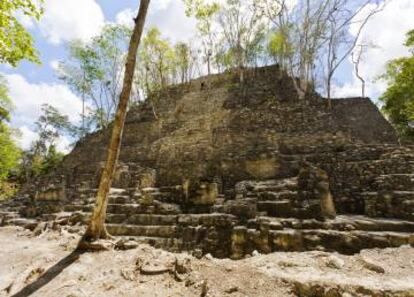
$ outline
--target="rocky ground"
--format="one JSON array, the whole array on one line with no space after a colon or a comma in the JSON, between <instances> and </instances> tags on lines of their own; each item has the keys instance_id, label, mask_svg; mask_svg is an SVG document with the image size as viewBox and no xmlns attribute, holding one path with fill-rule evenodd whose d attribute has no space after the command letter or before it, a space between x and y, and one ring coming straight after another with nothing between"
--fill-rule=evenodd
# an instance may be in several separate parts
<instances>
[{"instance_id":1,"label":"rocky ground","mask_svg":"<svg viewBox=\"0 0 414 297\"><path fill-rule=\"evenodd\" d=\"M59 296L63 297L100 296L172 296L230 296L234 297L251 296L414 296L414 249L408 246L392 249L376 250L365 250L358 254L351 256L316 251L300 253L275 253L267 255L261 255L257 253L243 260L216 259L208 255L200 259L187 254L173 254L144 245L135 245L132 241L120 246L129 250L114 250L81 254L73 252L79 238L77 233L70 233L64 229L57 231L32 232L18 227L1 227L0 232L0 296Z\"/></svg>"}]
</instances>

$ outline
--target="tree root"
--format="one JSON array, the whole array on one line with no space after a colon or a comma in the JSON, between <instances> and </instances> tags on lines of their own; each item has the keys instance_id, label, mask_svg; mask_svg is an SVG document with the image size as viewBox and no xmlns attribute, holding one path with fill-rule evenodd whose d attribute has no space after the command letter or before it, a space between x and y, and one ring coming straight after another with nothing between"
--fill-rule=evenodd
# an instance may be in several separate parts
<instances>
[{"instance_id":1,"label":"tree root","mask_svg":"<svg viewBox=\"0 0 414 297\"><path fill-rule=\"evenodd\" d=\"M92 230L91 226L89 226L85 233L82 237L77 246L77 250L84 251L104 251L114 249L115 245L114 237L109 234L105 226L97 233Z\"/></svg>"}]
</instances>

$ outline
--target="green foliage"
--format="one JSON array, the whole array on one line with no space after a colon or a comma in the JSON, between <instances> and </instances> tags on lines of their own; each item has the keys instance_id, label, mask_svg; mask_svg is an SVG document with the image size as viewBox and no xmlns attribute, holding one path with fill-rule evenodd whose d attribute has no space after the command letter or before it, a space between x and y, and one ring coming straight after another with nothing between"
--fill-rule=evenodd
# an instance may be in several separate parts
<instances>
[{"instance_id":1,"label":"green foliage","mask_svg":"<svg viewBox=\"0 0 414 297\"><path fill-rule=\"evenodd\" d=\"M61 136L65 133L69 133L73 131L73 127L70 122L67 115L63 115L54 107L45 103L42 107L42 113L38 120L35 123L39 137L36 145L39 153L46 154L50 148L55 146L55 141Z\"/></svg>"},{"instance_id":2,"label":"green foliage","mask_svg":"<svg viewBox=\"0 0 414 297\"><path fill-rule=\"evenodd\" d=\"M15 142L12 136L13 134L9 127L6 125L13 106L9 96L8 95L8 89L5 80L0 75L0 201L9 197L14 193L14 186L7 181L11 173L17 168L20 156L20 151Z\"/></svg>"},{"instance_id":3,"label":"green foliage","mask_svg":"<svg viewBox=\"0 0 414 297\"><path fill-rule=\"evenodd\" d=\"M186 15L189 16L193 16L202 23L204 23L204 24L210 20L211 20L212 16L218 12L220 8L220 5L216 2L211 2L207 3L206 1L202 0L183 0L184 4L186 8Z\"/></svg>"},{"instance_id":4,"label":"green foliage","mask_svg":"<svg viewBox=\"0 0 414 297\"><path fill-rule=\"evenodd\" d=\"M249 65L253 65L257 64L257 60L263 51L263 42L265 38L267 23L259 10L255 9L254 5L254 1L248 0L226 0L221 7L218 16L219 31L222 38L222 43L225 47L226 53L224 61L230 63L231 67L241 69Z\"/></svg>"},{"instance_id":5,"label":"green foliage","mask_svg":"<svg viewBox=\"0 0 414 297\"><path fill-rule=\"evenodd\" d=\"M46 173L58 166L63 159L64 154L57 151L56 146L57 140L63 135L73 133L73 128L66 115L62 115L57 109L52 106L46 104L42 106L42 113L41 115L35 124L37 128L38 138L37 140L33 142L29 150L23 152L20 165L20 178L22 181L26 181L30 178Z\"/></svg>"},{"instance_id":6,"label":"green foliage","mask_svg":"<svg viewBox=\"0 0 414 297\"><path fill-rule=\"evenodd\" d=\"M86 43L75 40L68 44L69 59L67 61L60 63L59 76L65 82L79 95L84 99L86 105L85 114L83 113L84 125L83 129L96 127L97 129L107 127L113 118L121 90L122 81L122 75L125 63L125 54L127 49L131 31L128 27L120 25L111 24L106 26L100 35L93 38L90 42ZM80 134L84 135L88 130Z\"/></svg>"},{"instance_id":7,"label":"green foliage","mask_svg":"<svg viewBox=\"0 0 414 297\"><path fill-rule=\"evenodd\" d=\"M10 130L4 123L0 123L0 181L3 181L8 178L9 174L13 170L17 167L20 155L20 151L16 145L12 137L12 134Z\"/></svg>"},{"instance_id":8,"label":"green foliage","mask_svg":"<svg viewBox=\"0 0 414 297\"><path fill-rule=\"evenodd\" d=\"M280 30L276 30L278 31L273 32L270 35L267 46L267 52L269 56L273 58L276 63L282 64L284 60L292 54L293 50L292 51L292 46L289 42L288 37L288 35Z\"/></svg>"},{"instance_id":9,"label":"green foliage","mask_svg":"<svg viewBox=\"0 0 414 297\"><path fill-rule=\"evenodd\" d=\"M61 152L57 151L56 147L53 145L51 146L50 146L46 156L45 157L42 164L41 171L42 173L46 173L52 170L58 166L62 161L65 155Z\"/></svg>"},{"instance_id":10,"label":"green foliage","mask_svg":"<svg viewBox=\"0 0 414 297\"><path fill-rule=\"evenodd\" d=\"M172 81L172 77L175 72L175 68L176 58L175 53L168 40L162 38L159 29L155 27L151 27L144 38L142 44L139 55L141 61L139 62L138 67L143 67L145 72L145 88L148 93L164 88L169 83Z\"/></svg>"},{"instance_id":11,"label":"green foliage","mask_svg":"<svg viewBox=\"0 0 414 297\"><path fill-rule=\"evenodd\" d=\"M192 50L187 44L182 42L178 42L174 47L175 63L176 71L180 78L180 82L183 83L189 82L190 79L192 75L192 69L194 62L195 58L196 59L193 55Z\"/></svg>"},{"instance_id":12,"label":"green foliage","mask_svg":"<svg viewBox=\"0 0 414 297\"><path fill-rule=\"evenodd\" d=\"M393 60L388 62L385 74L381 78L388 82L388 86L386 92L382 95L380 99L384 103L383 110L397 130L400 134L402 138L414 141L414 30L407 33L407 40L405 45L410 48L412 55L409 57L405 57Z\"/></svg>"},{"instance_id":13,"label":"green foliage","mask_svg":"<svg viewBox=\"0 0 414 297\"><path fill-rule=\"evenodd\" d=\"M2 0L0 3L0 63L6 63L17 67L17 63L23 59L26 59L36 63L40 63L37 52L34 48L33 40L31 36L18 20L17 15L19 14L25 17L33 18L38 21L43 12L41 6L34 4L37 2L42 4L43 0L36 1L28 0Z\"/></svg>"},{"instance_id":14,"label":"green foliage","mask_svg":"<svg viewBox=\"0 0 414 297\"><path fill-rule=\"evenodd\" d=\"M411 52L413 52L414 50L414 30L410 30L407 34L407 39L404 45L410 48L411 48Z\"/></svg>"},{"instance_id":15,"label":"green foliage","mask_svg":"<svg viewBox=\"0 0 414 297\"><path fill-rule=\"evenodd\" d=\"M197 20L197 29L201 39L203 47L204 54L204 58L208 65L208 69L210 73L210 58L215 55L216 48L217 42L216 33L213 27L215 20L215 18L220 10L220 5L216 2L212 1L208 2L204 0L183 0L186 8L186 12L187 16L194 16Z\"/></svg>"},{"instance_id":16,"label":"green foliage","mask_svg":"<svg viewBox=\"0 0 414 297\"><path fill-rule=\"evenodd\" d=\"M10 111L12 110L13 106L12 102L8 94L8 87L5 78L0 75L0 122L11 119L10 118Z\"/></svg>"},{"instance_id":17,"label":"green foliage","mask_svg":"<svg viewBox=\"0 0 414 297\"><path fill-rule=\"evenodd\" d=\"M15 182L4 180L6 181L1 181L0 179L0 201L6 200L12 197L17 193L19 186L19 184Z\"/></svg>"}]
</instances>

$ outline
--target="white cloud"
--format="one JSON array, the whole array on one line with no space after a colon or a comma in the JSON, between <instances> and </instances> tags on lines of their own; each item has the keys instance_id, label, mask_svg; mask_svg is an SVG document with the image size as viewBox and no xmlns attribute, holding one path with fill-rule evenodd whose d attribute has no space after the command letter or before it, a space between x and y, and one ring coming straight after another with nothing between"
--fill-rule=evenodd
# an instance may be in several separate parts
<instances>
[{"instance_id":1,"label":"white cloud","mask_svg":"<svg viewBox=\"0 0 414 297\"><path fill-rule=\"evenodd\" d=\"M22 76L18 74L4 75L8 82L10 96L14 103L15 109L12 115L12 122L13 126L19 128L22 133L22 137L18 140L23 148L27 148L35 138L35 134L32 128L34 123L41 114L41 110L42 104L49 104L57 108L62 114L67 115L72 123L79 123L82 106L81 99L71 92L66 85L58 84L46 84L48 83L33 84L29 82ZM58 144L58 148L63 151L68 151L69 138L62 138Z\"/></svg>"},{"instance_id":2,"label":"white cloud","mask_svg":"<svg viewBox=\"0 0 414 297\"><path fill-rule=\"evenodd\" d=\"M21 134L16 139L19 146L24 149L29 149L31 143L37 139L37 135L33 130L26 126L21 126L19 129L19 130Z\"/></svg>"},{"instance_id":3,"label":"white cloud","mask_svg":"<svg viewBox=\"0 0 414 297\"><path fill-rule=\"evenodd\" d=\"M185 15L185 9L183 1L169 0L158 0L151 3L146 27L157 26L162 33L164 37L168 38L172 41L186 41L193 37L196 31L196 22L194 18L190 18ZM137 10L128 8L116 14L116 23L132 26L133 24L133 20L136 16Z\"/></svg>"},{"instance_id":4,"label":"white cloud","mask_svg":"<svg viewBox=\"0 0 414 297\"><path fill-rule=\"evenodd\" d=\"M29 127L25 125L20 127L19 128L20 135L16 136L16 141L19 147L26 150L30 148L31 144L38 139L38 135L34 130ZM65 153L69 153L71 146L71 142L68 137L64 136L61 136L58 140L56 144L56 147L58 151Z\"/></svg>"},{"instance_id":5,"label":"white cloud","mask_svg":"<svg viewBox=\"0 0 414 297\"><path fill-rule=\"evenodd\" d=\"M386 83L379 81L375 81L378 76L384 73L386 64L389 60L410 54L403 44L406 38L405 34L414 27L414 1L410 0L399 0L397 1L391 1L384 10L373 17L366 26L360 38L360 42L364 44L372 44L376 46L367 49L360 64L360 72L367 82L367 95L371 97L378 97L386 88ZM335 96L341 97L344 96L360 96L361 92L360 82L355 76L352 81L340 87L336 87L334 91ZM353 26L349 31L355 35L356 30Z\"/></svg>"},{"instance_id":6,"label":"white cloud","mask_svg":"<svg viewBox=\"0 0 414 297\"><path fill-rule=\"evenodd\" d=\"M101 8L96 2L95 0L46 0L45 7L45 11L39 23L40 30L50 43L57 44L74 39L86 40L98 34L104 24L104 15Z\"/></svg>"},{"instance_id":7,"label":"white cloud","mask_svg":"<svg viewBox=\"0 0 414 297\"><path fill-rule=\"evenodd\" d=\"M116 23L127 26L132 27L133 25L133 20L135 17L137 13L137 12L130 8L126 8L128 9L123 10L116 15Z\"/></svg>"},{"instance_id":8,"label":"white cloud","mask_svg":"<svg viewBox=\"0 0 414 297\"><path fill-rule=\"evenodd\" d=\"M41 113L41 105L47 103L55 107L64 114L68 115L71 121L74 122L79 120L82 106L81 100L76 95L71 92L67 86L60 84L45 84L47 83L33 84L29 83L24 77L18 74L13 74L9 75L5 75L9 86L9 93L15 105L16 109L14 113L14 121L21 124L31 125L39 116Z\"/></svg>"},{"instance_id":9,"label":"white cloud","mask_svg":"<svg viewBox=\"0 0 414 297\"><path fill-rule=\"evenodd\" d=\"M50 66L55 72L59 70L59 61L57 60L51 60L49 64Z\"/></svg>"}]
</instances>

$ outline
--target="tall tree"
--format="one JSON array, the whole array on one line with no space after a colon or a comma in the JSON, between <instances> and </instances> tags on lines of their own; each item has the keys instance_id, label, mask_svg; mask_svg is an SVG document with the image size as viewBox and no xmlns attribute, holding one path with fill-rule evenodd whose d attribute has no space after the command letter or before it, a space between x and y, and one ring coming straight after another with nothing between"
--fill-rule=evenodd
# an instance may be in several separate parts
<instances>
[{"instance_id":1,"label":"tall tree","mask_svg":"<svg viewBox=\"0 0 414 297\"><path fill-rule=\"evenodd\" d=\"M110 24L104 27L103 31L87 43L76 40L68 44L69 58L66 62L61 62L58 71L60 79L64 81L77 93L82 97L84 106L82 118L83 122L82 126L84 130L91 126L98 128L106 128L113 119L121 90L121 85L125 62L125 58L131 31L127 26ZM89 110L91 114L85 114L88 109L84 105L88 102ZM86 123L88 120L96 121L93 123Z\"/></svg>"},{"instance_id":2,"label":"tall tree","mask_svg":"<svg viewBox=\"0 0 414 297\"><path fill-rule=\"evenodd\" d=\"M262 49L262 45L265 35L266 22L262 15L260 10L254 5L256 1L248 0L226 0L222 6L218 14L218 22L220 25L219 31L223 37L224 41L226 45L230 60L233 68L237 69L240 77L240 82L243 82L244 69L247 65L252 64L254 65L257 57Z\"/></svg>"},{"instance_id":3,"label":"tall tree","mask_svg":"<svg viewBox=\"0 0 414 297\"><path fill-rule=\"evenodd\" d=\"M281 69L285 69L285 62L292 53L293 49L288 40L288 35L284 31L280 29L276 29L276 31L270 33L266 49L268 54L272 58L273 62L279 65Z\"/></svg>"},{"instance_id":4,"label":"tall tree","mask_svg":"<svg viewBox=\"0 0 414 297\"><path fill-rule=\"evenodd\" d=\"M20 155L20 151L17 146L12 136L14 131L10 128L7 122L10 118L10 113L13 107L11 100L8 94L8 89L6 81L1 75L0 78L0 200L7 198L14 192L9 190L13 188L11 187L7 180L11 172L17 167Z\"/></svg>"},{"instance_id":5,"label":"tall tree","mask_svg":"<svg viewBox=\"0 0 414 297\"><path fill-rule=\"evenodd\" d=\"M30 178L49 171L57 166L63 158L64 154L58 152L56 146L61 136L66 135L71 135L74 128L67 116L62 114L54 107L45 103L42 107L42 113L35 123L36 129L38 136L29 149L23 152L20 169L22 180L26 181Z\"/></svg>"},{"instance_id":6,"label":"tall tree","mask_svg":"<svg viewBox=\"0 0 414 297\"><path fill-rule=\"evenodd\" d=\"M326 62L325 67L325 85L328 102L328 106L331 107L331 97L332 81L335 74L339 67L349 56L353 52L357 45L364 28L372 17L383 10L389 1L385 1L380 3L375 3L378 1L367 0L356 9L352 10L351 0L331 0L329 4L329 15L327 20L326 45L326 52L324 53ZM349 34L349 29L351 25L354 27L355 34L353 35Z\"/></svg>"},{"instance_id":7,"label":"tall tree","mask_svg":"<svg viewBox=\"0 0 414 297\"><path fill-rule=\"evenodd\" d=\"M13 106L13 105L8 93L8 87L6 79L2 76L0 74L0 122L11 119L10 118L10 112Z\"/></svg>"},{"instance_id":8,"label":"tall tree","mask_svg":"<svg viewBox=\"0 0 414 297\"><path fill-rule=\"evenodd\" d=\"M48 104L42 104L42 113L39 118L35 123L38 135L38 139L35 146L40 153L46 155L48 154L50 148L56 146L56 142L64 133L72 133L73 127L69 120L68 116L61 113L54 107Z\"/></svg>"},{"instance_id":9,"label":"tall tree","mask_svg":"<svg viewBox=\"0 0 414 297\"><path fill-rule=\"evenodd\" d=\"M179 42L174 46L175 57L175 61L176 71L179 78L179 83L188 83L193 76L195 62L196 58L193 50L189 45L183 42Z\"/></svg>"},{"instance_id":10,"label":"tall tree","mask_svg":"<svg viewBox=\"0 0 414 297\"><path fill-rule=\"evenodd\" d=\"M207 74L210 75L211 73L211 66L212 58L214 57L217 40L217 34L215 26L215 18L220 9L220 7L218 3L214 1L209 2L205 0L183 0L186 6L186 14L189 16L194 16L197 20L197 29L200 37L203 48L204 59L207 64Z\"/></svg>"},{"instance_id":11,"label":"tall tree","mask_svg":"<svg viewBox=\"0 0 414 297\"><path fill-rule=\"evenodd\" d=\"M384 94L379 98L384 104L382 109L389 118L403 140L407 140L414 141L414 30L407 33L407 38L405 45L409 48L410 56L396 59L391 61L387 64L386 73L380 78L384 79L388 84L388 87Z\"/></svg>"},{"instance_id":12,"label":"tall tree","mask_svg":"<svg viewBox=\"0 0 414 297\"><path fill-rule=\"evenodd\" d=\"M0 63L6 63L16 67L18 62L24 59L37 63L40 62L37 51L35 50L33 40L30 34L26 30L18 19L18 15L39 20L43 12L41 6L43 0L36 1L28 0L2 0L0 3Z\"/></svg>"},{"instance_id":13,"label":"tall tree","mask_svg":"<svg viewBox=\"0 0 414 297\"><path fill-rule=\"evenodd\" d=\"M83 237L82 242L94 240L101 238L107 238L109 234L106 229L105 224L106 215L108 200L108 196L120 151L123 131L126 117L128 103L130 98L137 57L137 53L141 38L150 1L151 0L141 0L137 17L135 19L135 24L129 46L126 64L122 91L121 92L115 118L113 125L111 138L108 148L107 160L102 174L96 199L96 204L93 211L91 219L85 234Z\"/></svg>"},{"instance_id":14,"label":"tall tree","mask_svg":"<svg viewBox=\"0 0 414 297\"><path fill-rule=\"evenodd\" d=\"M173 78L175 59L175 53L168 40L161 37L161 33L157 27L151 27L143 40L143 45L140 52L141 64L145 70L146 71L145 78L147 93L165 88L169 83L173 82Z\"/></svg>"},{"instance_id":15,"label":"tall tree","mask_svg":"<svg viewBox=\"0 0 414 297\"><path fill-rule=\"evenodd\" d=\"M338 68L354 50L362 30L372 16L382 10L388 1L366 0L357 3L349 0L300 0L296 1L280 0L260 0L257 4L273 24L279 44L281 43L289 49L286 55L279 55L283 66L292 78L300 99L304 98L310 87L316 87L317 83L321 79L326 88L328 98L330 98L332 80ZM351 25L357 32L356 36L351 36L349 30ZM323 80L318 76L320 71L324 73Z\"/></svg>"}]
</instances>

